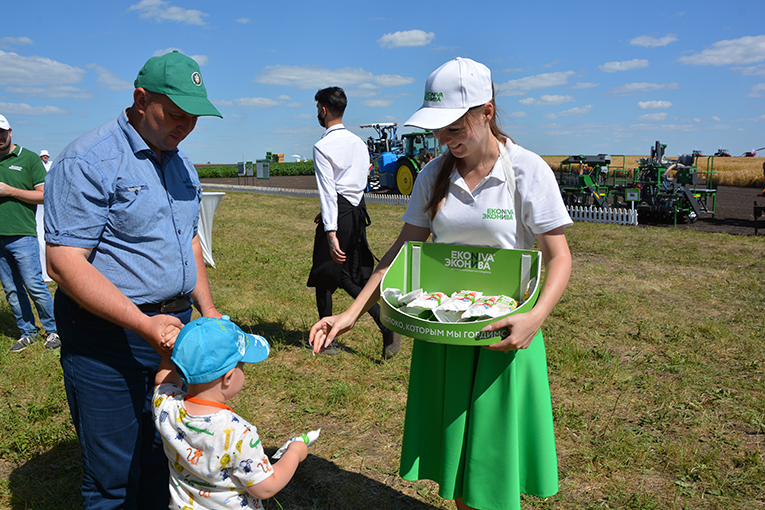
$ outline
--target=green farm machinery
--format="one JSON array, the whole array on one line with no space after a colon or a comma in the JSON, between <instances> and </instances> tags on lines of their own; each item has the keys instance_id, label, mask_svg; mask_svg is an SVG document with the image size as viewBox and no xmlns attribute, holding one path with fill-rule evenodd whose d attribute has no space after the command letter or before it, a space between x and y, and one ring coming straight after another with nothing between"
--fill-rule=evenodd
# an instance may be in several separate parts
<instances>
[{"instance_id":1,"label":"green farm machinery","mask_svg":"<svg viewBox=\"0 0 765 510\"><path fill-rule=\"evenodd\" d=\"M598 208L633 208L637 210L642 222L662 222L671 221L676 225L678 221L691 224L703 214L714 214L717 191L712 181L712 157L708 158L706 171L700 173L695 163L697 158L690 154L680 154L676 160L665 159L664 152L666 146L657 141L651 149L649 158L640 158L638 167L632 172L625 171L624 156L612 156L601 154L594 156L572 156L561 162L559 182L565 205ZM621 158L621 166L611 164L613 158Z\"/></svg>"},{"instance_id":2,"label":"green farm machinery","mask_svg":"<svg viewBox=\"0 0 765 510\"><path fill-rule=\"evenodd\" d=\"M409 196L419 172L429 161L442 153L444 149L440 145L432 132L416 132L397 135L397 123L362 124L361 128L374 128L378 137L370 136L367 141L372 166L370 170L367 191L380 191L387 190Z\"/></svg>"}]
</instances>

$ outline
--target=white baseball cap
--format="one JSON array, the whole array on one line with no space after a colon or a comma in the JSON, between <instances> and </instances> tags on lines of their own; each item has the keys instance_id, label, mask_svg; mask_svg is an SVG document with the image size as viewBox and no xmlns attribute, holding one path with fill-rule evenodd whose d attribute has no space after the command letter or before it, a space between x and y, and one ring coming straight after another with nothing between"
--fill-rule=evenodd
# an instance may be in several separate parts
<instances>
[{"instance_id":1,"label":"white baseball cap","mask_svg":"<svg viewBox=\"0 0 765 510\"><path fill-rule=\"evenodd\" d=\"M42 150L39 155L42 156L49 156L49 154L47 150Z\"/></svg>"},{"instance_id":2,"label":"white baseball cap","mask_svg":"<svg viewBox=\"0 0 765 510\"><path fill-rule=\"evenodd\" d=\"M428 130L434 130L443 128L453 123L465 114L470 107L480 106L489 102L493 96L493 88L490 70L484 65L470 59L459 57L444 64L429 75L425 87L423 106L405 122L405 126L412 126Z\"/></svg>"},{"instance_id":3,"label":"white baseball cap","mask_svg":"<svg viewBox=\"0 0 765 510\"><path fill-rule=\"evenodd\" d=\"M2 115L0 115L0 129L5 130L10 130L11 128L10 124L6 118Z\"/></svg>"}]
</instances>

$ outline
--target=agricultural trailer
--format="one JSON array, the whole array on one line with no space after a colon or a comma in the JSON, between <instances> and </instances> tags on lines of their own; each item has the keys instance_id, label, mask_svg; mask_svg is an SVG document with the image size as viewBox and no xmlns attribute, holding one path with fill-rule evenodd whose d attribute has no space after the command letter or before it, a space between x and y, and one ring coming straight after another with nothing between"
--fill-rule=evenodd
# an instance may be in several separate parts
<instances>
[{"instance_id":1,"label":"agricultural trailer","mask_svg":"<svg viewBox=\"0 0 765 510\"><path fill-rule=\"evenodd\" d=\"M608 207L606 200L608 194L607 179L611 162L611 156L606 154L596 155L571 155L561 162L561 170L559 178L559 184L565 205L574 206L586 206L593 205L599 207Z\"/></svg>"},{"instance_id":2,"label":"agricultural trailer","mask_svg":"<svg viewBox=\"0 0 765 510\"><path fill-rule=\"evenodd\" d=\"M714 214L716 199L716 189L712 180L714 157L710 157L704 179L705 188L700 187L699 173L692 154L680 154L676 161L664 157L666 146L657 141L650 151L650 157L638 160L639 165L630 177L624 170L623 162L620 171L609 169L610 159L609 155L585 156L571 156L561 163L560 188L565 203L570 206L587 206L603 208L634 208L638 210L642 223L668 221L694 222L702 214Z\"/></svg>"}]
</instances>

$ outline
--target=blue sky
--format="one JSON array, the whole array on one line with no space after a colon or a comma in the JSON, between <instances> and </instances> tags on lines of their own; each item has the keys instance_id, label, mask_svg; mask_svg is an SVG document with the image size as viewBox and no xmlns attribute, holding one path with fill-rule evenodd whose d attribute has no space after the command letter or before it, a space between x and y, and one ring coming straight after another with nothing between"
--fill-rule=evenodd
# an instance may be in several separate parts
<instances>
[{"instance_id":1,"label":"blue sky","mask_svg":"<svg viewBox=\"0 0 765 510\"><path fill-rule=\"evenodd\" d=\"M226 163L263 158L267 151L310 157L312 145L321 136L313 96L317 89L332 85L343 86L349 97L345 126L365 138L374 133L358 126L376 122L404 122L420 105L428 73L457 55L484 62L492 71L505 130L520 144L540 154L646 154L657 139L666 144L669 157L699 149L707 154L726 147L733 156L765 146L765 9L762 0L718 4L711 2L515 2L499 1L383 2L225 1L215 2L168 0L99 1L73 0L62 2L29 0L6 6L0 42L0 112L11 121L14 142L38 152L46 148L54 157L75 137L112 119L132 103L132 82L145 60L174 48L198 60L210 97L225 118L204 117L181 146L196 163Z\"/></svg>"}]
</instances>

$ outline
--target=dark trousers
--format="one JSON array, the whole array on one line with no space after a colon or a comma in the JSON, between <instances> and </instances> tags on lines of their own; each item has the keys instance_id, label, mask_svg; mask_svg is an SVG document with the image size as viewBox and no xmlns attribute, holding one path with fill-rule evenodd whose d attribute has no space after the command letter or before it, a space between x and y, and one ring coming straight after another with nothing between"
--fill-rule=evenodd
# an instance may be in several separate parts
<instances>
[{"instance_id":1,"label":"dark trousers","mask_svg":"<svg viewBox=\"0 0 765 510\"><path fill-rule=\"evenodd\" d=\"M153 423L151 402L155 376L161 357L142 337L87 312L59 290L55 299L55 310L61 341L61 362L69 408L81 444L83 468L82 492L85 509L146 509L167 510L169 502L169 470L161 439ZM189 322L192 312L191 308L175 315L184 323Z\"/></svg>"},{"instance_id":2,"label":"dark trousers","mask_svg":"<svg viewBox=\"0 0 765 510\"><path fill-rule=\"evenodd\" d=\"M324 287L317 287L315 289L317 307L320 319L321 318L333 315L332 296L334 291ZM340 278L338 282L338 286L348 293L354 299L359 295L363 287L356 284L350 276L347 271L342 271ZM380 320L380 308L379 304L375 304L368 312L382 332L386 330Z\"/></svg>"}]
</instances>

